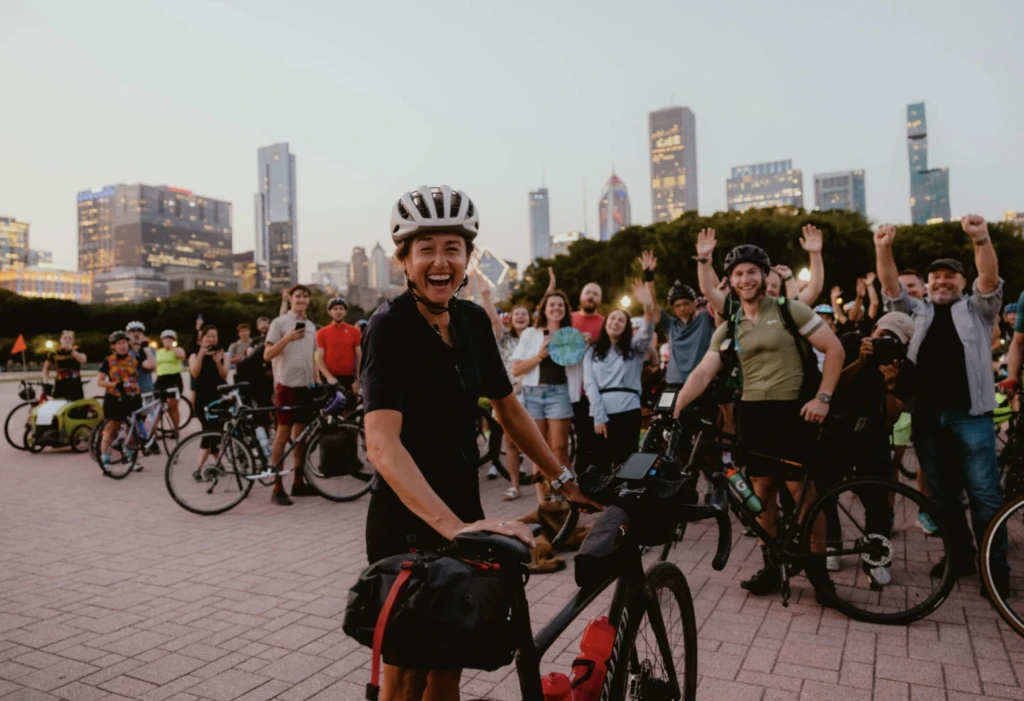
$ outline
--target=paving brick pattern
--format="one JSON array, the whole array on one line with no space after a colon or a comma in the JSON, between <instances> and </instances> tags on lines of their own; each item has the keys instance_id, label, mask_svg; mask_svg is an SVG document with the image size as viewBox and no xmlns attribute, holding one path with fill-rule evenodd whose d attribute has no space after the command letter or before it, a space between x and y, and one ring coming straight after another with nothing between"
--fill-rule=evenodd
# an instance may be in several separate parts
<instances>
[{"instance_id":1,"label":"paving brick pattern","mask_svg":"<svg viewBox=\"0 0 1024 701\"><path fill-rule=\"evenodd\" d=\"M132 699L143 701L325 701L362 699L369 672L369 653L342 634L341 626L347 590L365 564L363 536L368 499L345 505L309 497L286 509L270 505L268 489L256 486L247 501L230 513L214 517L193 516L176 506L165 491L161 458L146 458L144 471L119 482L104 478L85 456L47 451L39 456L17 453L4 444L0 450L0 622L0 698L4 701L94 701ZM722 573L709 568L715 535L705 526L691 526L684 543L672 556L687 576L697 606L700 670L699 697L719 701L993 699L1024 699L1024 640L1013 634L978 594L977 580L965 577L942 608L927 620L903 628L860 624L816 605L805 579L796 580L792 604L785 609L776 598L751 598L737 584L760 564L755 542L737 534L732 560ZM571 569L531 579L528 586L535 628L552 616L574 592ZM519 699L513 668L465 674L464 698ZM603 596L547 654L543 671L568 670L586 621L600 614L610 595ZM482 482L487 513L512 518L529 507L526 499L510 505L499 500L503 482ZM13 390L3 387L0 410L6 415Z\"/></svg>"}]
</instances>

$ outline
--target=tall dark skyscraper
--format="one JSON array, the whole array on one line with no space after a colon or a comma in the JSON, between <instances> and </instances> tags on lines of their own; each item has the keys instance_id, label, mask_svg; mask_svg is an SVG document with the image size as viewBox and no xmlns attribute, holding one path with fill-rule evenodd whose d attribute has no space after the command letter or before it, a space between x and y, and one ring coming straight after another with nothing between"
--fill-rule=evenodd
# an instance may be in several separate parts
<instances>
[{"instance_id":1,"label":"tall dark skyscraper","mask_svg":"<svg viewBox=\"0 0 1024 701\"><path fill-rule=\"evenodd\" d=\"M848 210L867 216L865 185L865 175L863 170L814 174L815 194L815 205L817 209L825 211L832 210Z\"/></svg>"},{"instance_id":2,"label":"tall dark skyscraper","mask_svg":"<svg viewBox=\"0 0 1024 701\"><path fill-rule=\"evenodd\" d=\"M536 260L540 258L548 258L550 254L550 208L548 191L544 186L537 190L529 192L529 203L531 260Z\"/></svg>"},{"instance_id":3,"label":"tall dark skyscraper","mask_svg":"<svg viewBox=\"0 0 1024 701\"><path fill-rule=\"evenodd\" d=\"M631 225L631 209L627 186L614 172L602 189L599 200L599 240L607 241L618 231Z\"/></svg>"},{"instance_id":4,"label":"tall dark skyscraper","mask_svg":"<svg viewBox=\"0 0 1024 701\"><path fill-rule=\"evenodd\" d=\"M910 201L913 224L924 224L946 222L950 221L949 184L949 168L928 168L928 150L927 127L925 113L925 102L907 105L907 124L908 152L910 168L911 194Z\"/></svg>"},{"instance_id":5,"label":"tall dark skyscraper","mask_svg":"<svg viewBox=\"0 0 1024 701\"><path fill-rule=\"evenodd\" d=\"M697 161L696 156L695 117L690 109L683 107L671 107L649 113L649 129L653 220L657 222L672 221L686 211L698 210Z\"/></svg>"},{"instance_id":6,"label":"tall dark skyscraper","mask_svg":"<svg viewBox=\"0 0 1024 701\"><path fill-rule=\"evenodd\" d=\"M182 188L138 184L128 185L119 184L78 192L79 270L96 274L111 273L114 268L143 268L158 272L173 268L189 268L212 271L233 269L231 203L201 196Z\"/></svg>"},{"instance_id":7,"label":"tall dark skyscraper","mask_svg":"<svg viewBox=\"0 0 1024 701\"><path fill-rule=\"evenodd\" d=\"M790 160L733 167L727 183L727 207L729 211L743 211L756 208L783 207L803 208L802 171L793 168Z\"/></svg>"},{"instance_id":8,"label":"tall dark skyscraper","mask_svg":"<svg viewBox=\"0 0 1024 701\"><path fill-rule=\"evenodd\" d=\"M260 290L274 290L288 287L298 282L296 173L295 155L290 153L288 143L281 143L259 148L258 153L258 192L255 197L256 261L261 273Z\"/></svg>"}]
</instances>

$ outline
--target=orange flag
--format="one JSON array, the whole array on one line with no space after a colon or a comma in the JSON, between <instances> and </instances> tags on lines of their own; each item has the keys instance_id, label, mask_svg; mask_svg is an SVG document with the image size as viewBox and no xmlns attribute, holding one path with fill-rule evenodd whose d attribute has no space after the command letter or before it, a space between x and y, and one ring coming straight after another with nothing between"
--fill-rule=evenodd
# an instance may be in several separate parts
<instances>
[{"instance_id":1,"label":"orange flag","mask_svg":"<svg viewBox=\"0 0 1024 701\"><path fill-rule=\"evenodd\" d=\"M27 350L27 345L24 339L23 335L19 334L13 347L11 351L12 355L16 354L21 353Z\"/></svg>"}]
</instances>

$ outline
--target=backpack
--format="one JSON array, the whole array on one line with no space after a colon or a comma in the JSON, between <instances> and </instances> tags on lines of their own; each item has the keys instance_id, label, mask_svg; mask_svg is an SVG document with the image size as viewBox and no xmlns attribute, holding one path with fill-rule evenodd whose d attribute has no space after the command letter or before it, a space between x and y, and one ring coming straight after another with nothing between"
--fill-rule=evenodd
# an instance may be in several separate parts
<instances>
[{"instance_id":1,"label":"backpack","mask_svg":"<svg viewBox=\"0 0 1024 701\"><path fill-rule=\"evenodd\" d=\"M791 312L791 308L784 297L778 297L777 301L784 326L794 339L798 353L800 354L803 371L803 378L800 393L800 401L809 401L815 397L820 386L822 375L817 364L817 360L810 342L800 334ZM738 313L733 313L727 321L726 341L730 342L728 348L722 351L724 368L730 373L738 372L739 364L738 354L735 349L735 338L737 334L738 318Z\"/></svg>"}]
</instances>

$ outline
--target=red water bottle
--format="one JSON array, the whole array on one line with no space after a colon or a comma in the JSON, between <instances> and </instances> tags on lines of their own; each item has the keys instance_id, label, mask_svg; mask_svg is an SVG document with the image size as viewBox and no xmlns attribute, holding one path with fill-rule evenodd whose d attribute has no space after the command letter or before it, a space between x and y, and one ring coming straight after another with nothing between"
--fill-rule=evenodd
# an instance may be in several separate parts
<instances>
[{"instance_id":1,"label":"red water bottle","mask_svg":"<svg viewBox=\"0 0 1024 701\"><path fill-rule=\"evenodd\" d=\"M557 672L546 674L542 679L542 691L544 701L573 701L571 685L569 678L564 674Z\"/></svg>"},{"instance_id":2,"label":"red water bottle","mask_svg":"<svg viewBox=\"0 0 1024 701\"><path fill-rule=\"evenodd\" d=\"M615 637L615 630L609 623L605 615L587 624L580 646L581 650L580 656L573 662L572 687L573 701L599 701L604 684L608 662L612 653Z\"/></svg>"}]
</instances>

